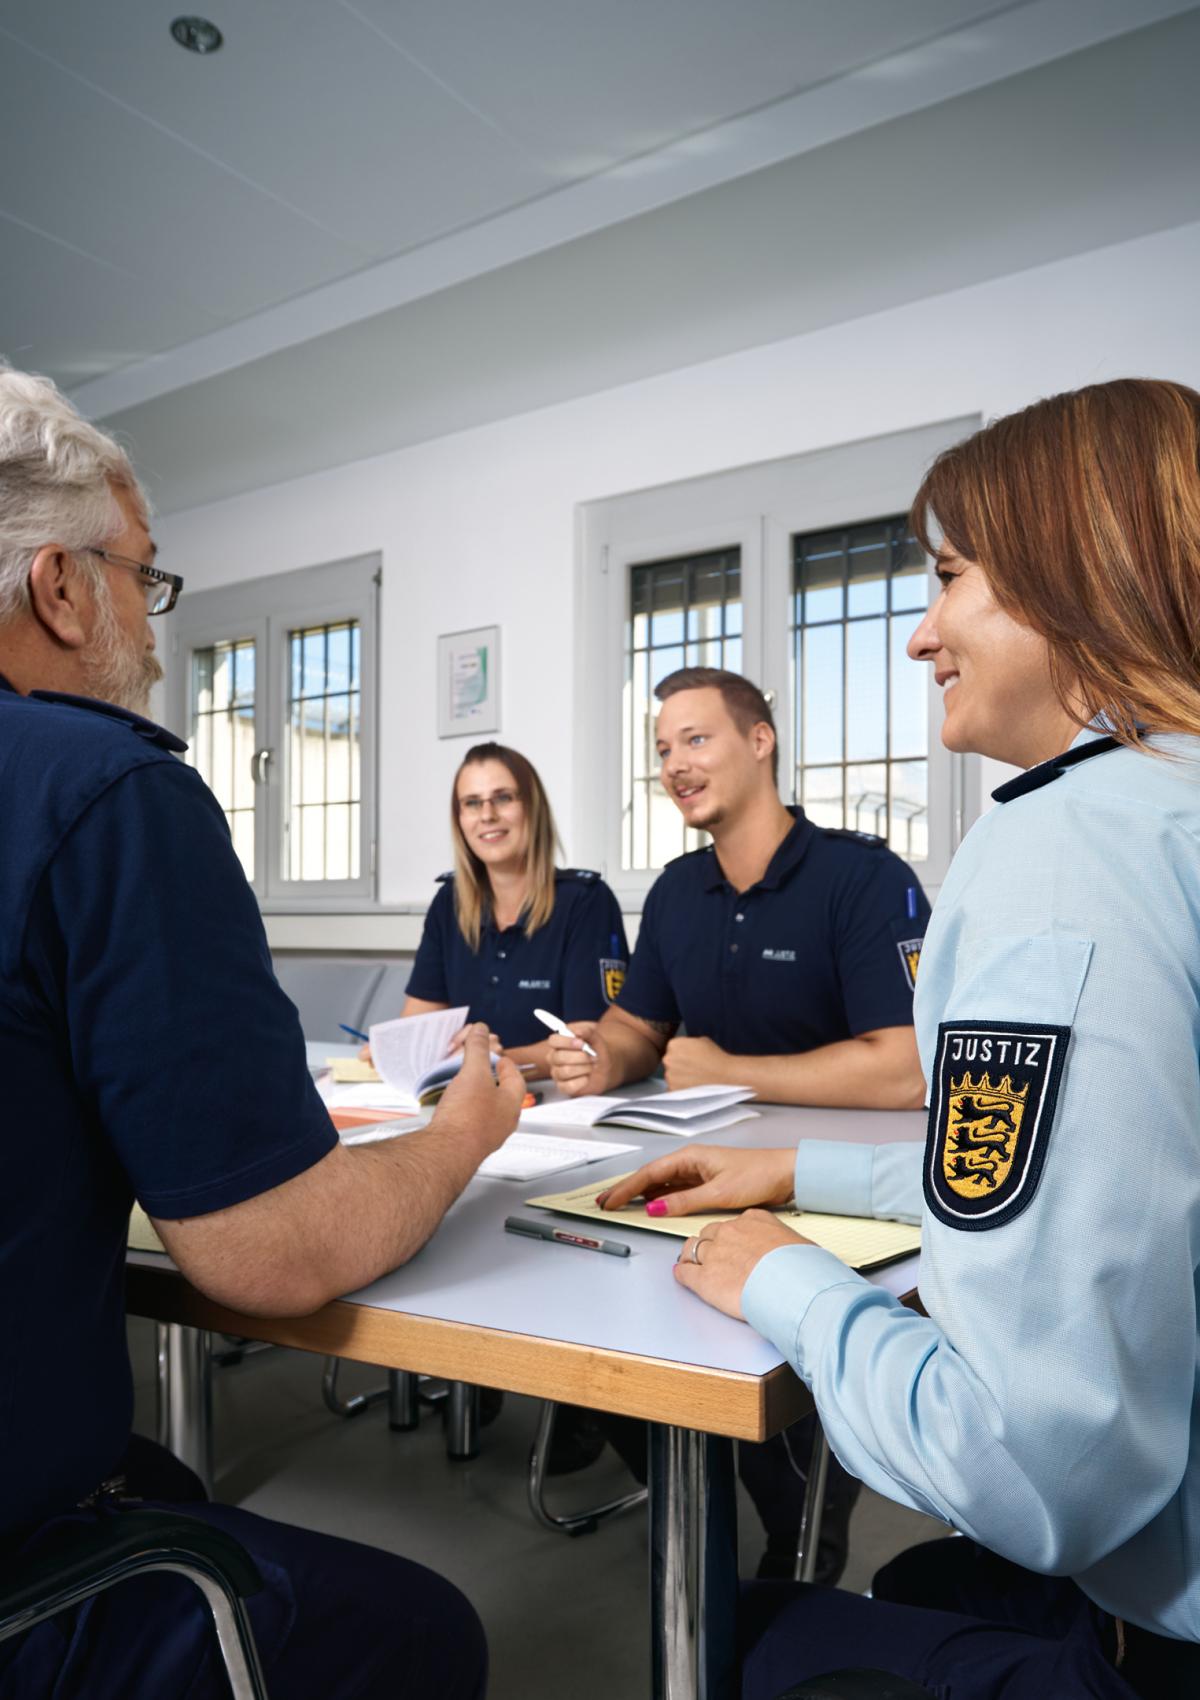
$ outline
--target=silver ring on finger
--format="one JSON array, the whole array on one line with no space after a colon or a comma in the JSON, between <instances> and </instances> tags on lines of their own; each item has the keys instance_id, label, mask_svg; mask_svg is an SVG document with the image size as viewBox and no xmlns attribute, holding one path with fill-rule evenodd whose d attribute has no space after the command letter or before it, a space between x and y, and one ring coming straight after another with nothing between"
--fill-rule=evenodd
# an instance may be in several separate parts
<instances>
[{"instance_id":1,"label":"silver ring on finger","mask_svg":"<svg viewBox=\"0 0 1200 1700\"><path fill-rule=\"evenodd\" d=\"M699 1250L701 1239L699 1234L690 1238L689 1243L689 1260L698 1266L702 1266L702 1262L699 1256Z\"/></svg>"}]
</instances>

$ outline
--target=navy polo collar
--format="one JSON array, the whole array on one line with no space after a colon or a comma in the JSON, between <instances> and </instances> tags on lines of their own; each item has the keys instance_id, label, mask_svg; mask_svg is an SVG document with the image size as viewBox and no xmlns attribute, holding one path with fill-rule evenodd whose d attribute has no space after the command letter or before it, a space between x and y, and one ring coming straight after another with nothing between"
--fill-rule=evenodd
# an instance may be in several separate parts
<instances>
[{"instance_id":1,"label":"navy polo collar","mask_svg":"<svg viewBox=\"0 0 1200 1700\"><path fill-rule=\"evenodd\" d=\"M1022 774L996 788L991 794L994 801L1005 804L1055 781L1067 770L1083 762L1121 747L1118 740L1108 735L1101 735L1073 745L1065 752L1031 768Z\"/></svg>"},{"instance_id":2,"label":"navy polo collar","mask_svg":"<svg viewBox=\"0 0 1200 1700\"><path fill-rule=\"evenodd\" d=\"M788 807L788 813L792 815L794 824L775 852L762 877L757 883L756 889L776 889L802 860L817 829L807 818L801 807ZM722 868L714 846L707 847L703 881L703 890L711 892L729 884Z\"/></svg>"},{"instance_id":3,"label":"navy polo collar","mask_svg":"<svg viewBox=\"0 0 1200 1700\"><path fill-rule=\"evenodd\" d=\"M102 715L127 725L148 741L176 753L185 752L188 747L187 743L165 728L131 710L94 698L51 691L35 690L27 694L29 699L53 703L60 703ZM0 673L0 689L13 694L20 694L6 677Z\"/></svg>"}]
</instances>

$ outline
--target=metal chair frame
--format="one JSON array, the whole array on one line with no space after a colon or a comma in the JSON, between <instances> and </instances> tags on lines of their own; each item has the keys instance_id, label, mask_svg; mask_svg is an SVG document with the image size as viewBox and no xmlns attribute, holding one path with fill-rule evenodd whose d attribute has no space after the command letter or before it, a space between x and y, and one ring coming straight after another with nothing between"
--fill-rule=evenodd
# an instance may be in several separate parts
<instances>
[{"instance_id":1,"label":"metal chair frame","mask_svg":"<svg viewBox=\"0 0 1200 1700\"><path fill-rule=\"evenodd\" d=\"M545 1503L546 1467L557 1407L556 1401L543 1401L529 1457L528 1484L529 1506L535 1521L545 1529L573 1537L594 1532L603 1521L646 1502L649 1490L642 1487L587 1510L561 1515L550 1512Z\"/></svg>"},{"instance_id":2,"label":"metal chair frame","mask_svg":"<svg viewBox=\"0 0 1200 1700\"><path fill-rule=\"evenodd\" d=\"M202 1594L212 1619L233 1700L269 1700L243 1593L262 1586L252 1562L232 1538L196 1521L197 1545L190 1543L187 1518L152 1509L127 1513L97 1538L97 1531L88 1529L82 1539L67 1539L58 1581L54 1579L52 1554L40 1566L50 1574L5 1591L0 1606L0 1642L27 1632L42 1622L136 1576L157 1571L175 1572L187 1578ZM201 1546L225 1548L243 1572L240 1584L226 1567Z\"/></svg>"}]
</instances>

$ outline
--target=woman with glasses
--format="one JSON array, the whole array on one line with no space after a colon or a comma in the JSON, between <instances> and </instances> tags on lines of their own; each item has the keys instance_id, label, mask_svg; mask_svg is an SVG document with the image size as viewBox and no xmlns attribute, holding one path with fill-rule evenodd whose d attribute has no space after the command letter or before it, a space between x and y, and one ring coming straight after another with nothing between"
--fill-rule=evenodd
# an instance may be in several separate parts
<instances>
[{"instance_id":1,"label":"woman with glasses","mask_svg":"<svg viewBox=\"0 0 1200 1700\"><path fill-rule=\"evenodd\" d=\"M597 1019L620 990L628 952L621 915L613 893L594 871L555 868L556 829L547 794L533 765L520 752L490 741L469 749L455 777L451 799L451 830L455 860L429 910L402 1014L413 1015L465 1004L468 1022L485 1022L517 1064L530 1064L532 1077L548 1075L548 1033L532 1012L540 1007L568 1021Z\"/></svg>"},{"instance_id":2,"label":"woman with glasses","mask_svg":"<svg viewBox=\"0 0 1200 1700\"><path fill-rule=\"evenodd\" d=\"M919 1315L755 1208L690 1240L675 1273L683 1286L767 1336L809 1384L836 1456L868 1485L968 1536L929 1543L890 1563L875 1579L873 1599L786 1591L747 1602L742 1700L769 1700L796 1680L845 1665L883 1669L944 1700L1193 1700L1200 1692L1200 414L1200 393L1175 383L1125 379L1050 398L995 423L937 459L915 498L914 531L934 556L940 592L908 645L944 689L943 743L1023 768L966 836L938 897L923 950L914 1014L931 1109L924 1144L870 1147L813 1138L789 1154L692 1148L648 1166L607 1195L610 1208L641 1195L662 1215L798 1201L810 1209L922 1221Z\"/></svg>"}]
</instances>

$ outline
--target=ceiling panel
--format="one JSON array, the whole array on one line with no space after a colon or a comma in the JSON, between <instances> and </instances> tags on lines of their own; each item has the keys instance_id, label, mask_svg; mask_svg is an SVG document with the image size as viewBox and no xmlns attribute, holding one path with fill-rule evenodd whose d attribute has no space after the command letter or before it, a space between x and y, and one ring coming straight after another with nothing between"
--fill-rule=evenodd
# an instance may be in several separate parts
<instances>
[{"instance_id":1,"label":"ceiling panel","mask_svg":"<svg viewBox=\"0 0 1200 1700\"><path fill-rule=\"evenodd\" d=\"M0 187L0 210L108 263L137 272L155 286L224 319L244 315L364 264L367 256L197 155L194 151L74 81L25 48L5 42L0 103L0 158L21 161L21 169L6 172ZM52 139L53 145L31 146L31 138Z\"/></svg>"},{"instance_id":2,"label":"ceiling panel","mask_svg":"<svg viewBox=\"0 0 1200 1700\"><path fill-rule=\"evenodd\" d=\"M443 0L418 6L407 0L339 0L372 20L451 86L567 175L595 171L804 88L990 13L1013 9L991 0L777 0L605 0L601 4L564 0Z\"/></svg>"},{"instance_id":3,"label":"ceiling panel","mask_svg":"<svg viewBox=\"0 0 1200 1700\"><path fill-rule=\"evenodd\" d=\"M3 28L59 64L288 204L358 250L359 262L389 255L540 193L555 181L525 146L500 133L385 41L371 24L328 0L255 0L254 5L210 8L227 36L220 52L203 57L181 49L168 34L178 0L107 0L102 9L92 0L4 0ZM60 98L71 100L80 85L66 80ZM210 195L227 193L219 177L213 177ZM153 145L154 131L146 127L146 145Z\"/></svg>"},{"instance_id":4,"label":"ceiling panel","mask_svg":"<svg viewBox=\"0 0 1200 1700\"><path fill-rule=\"evenodd\" d=\"M51 374L62 387L76 385L118 366L159 353L177 344L181 337L216 323L201 311L154 286L134 269L119 270L67 249L41 235L0 218L0 250L3 254L3 315L0 321L0 356L17 366Z\"/></svg>"},{"instance_id":5,"label":"ceiling panel","mask_svg":"<svg viewBox=\"0 0 1200 1700\"><path fill-rule=\"evenodd\" d=\"M1200 45L1200 13L1193 13L855 136L509 267L109 417L130 440L160 508L169 512L789 336L1200 218L1200 143L1192 92Z\"/></svg>"}]
</instances>

